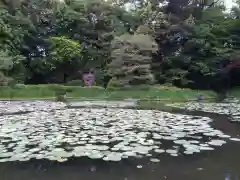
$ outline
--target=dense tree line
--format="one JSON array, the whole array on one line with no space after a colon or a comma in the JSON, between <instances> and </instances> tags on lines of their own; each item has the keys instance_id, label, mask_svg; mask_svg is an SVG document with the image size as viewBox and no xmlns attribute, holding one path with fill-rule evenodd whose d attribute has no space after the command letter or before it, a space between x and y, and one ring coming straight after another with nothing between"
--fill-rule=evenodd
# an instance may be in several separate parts
<instances>
[{"instance_id":1,"label":"dense tree line","mask_svg":"<svg viewBox=\"0 0 240 180\"><path fill-rule=\"evenodd\" d=\"M166 1L152 0L63 0L0 0L0 85L8 85L15 83L40 84L49 83L68 83L81 78L81 73L92 69L96 74L98 85L103 85L105 81L111 79L109 84L113 86L123 86L145 84L171 84L182 87L201 88L210 88L212 81L216 82L216 76L227 69L228 65L240 61L239 55L240 43L240 2L230 10L226 10L224 6L216 2L208 0L170 0ZM236 83L238 78L231 78L235 85L240 85Z\"/></svg>"}]
</instances>

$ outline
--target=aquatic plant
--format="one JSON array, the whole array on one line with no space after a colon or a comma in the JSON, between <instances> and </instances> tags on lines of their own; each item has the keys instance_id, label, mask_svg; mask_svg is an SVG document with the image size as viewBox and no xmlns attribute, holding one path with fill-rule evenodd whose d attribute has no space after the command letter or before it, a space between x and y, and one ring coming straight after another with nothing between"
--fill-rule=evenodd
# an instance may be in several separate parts
<instances>
[{"instance_id":1,"label":"aquatic plant","mask_svg":"<svg viewBox=\"0 0 240 180\"><path fill-rule=\"evenodd\" d=\"M26 108L30 108L29 103L34 111L27 114L20 114L0 116L0 162L15 161L27 161L31 159L47 159L52 161L65 162L71 157L82 157L86 156L92 159L101 159L105 161L121 161L122 159L131 157L135 158L148 157L151 162L159 162L161 158L161 154L165 153L171 156L177 156L181 154L189 155L205 151L214 150L217 146L221 146L229 140L240 141L240 139L229 136L214 128L209 124L212 120L207 117L194 116L175 114L153 110L122 109L110 108L93 109L89 108L73 109L68 109L60 103L52 102L31 102L24 105ZM165 148L165 142L170 142L172 147Z\"/></svg>"},{"instance_id":2,"label":"aquatic plant","mask_svg":"<svg viewBox=\"0 0 240 180\"><path fill-rule=\"evenodd\" d=\"M201 111L205 112L221 114L228 115L230 116L230 121L235 122L240 122L240 104L238 99L227 99L223 102L219 103L204 103L190 102L185 104L185 105L174 104L170 104L167 106L175 107L183 109L186 109L190 111Z\"/></svg>"}]
</instances>

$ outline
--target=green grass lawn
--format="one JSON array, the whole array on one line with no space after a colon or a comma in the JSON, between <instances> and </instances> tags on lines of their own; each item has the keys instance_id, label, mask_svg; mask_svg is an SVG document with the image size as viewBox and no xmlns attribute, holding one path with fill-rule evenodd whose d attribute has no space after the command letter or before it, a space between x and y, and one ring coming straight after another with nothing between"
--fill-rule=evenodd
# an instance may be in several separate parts
<instances>
[{"instance_id":1,"label":"green grass lawn","mask_svg":"<svg viewBox=\"0 0 240 180\"><path fill-rule=\"evenodd\" d=\"M73 86L67 86L50 84L48 85L19 85L15 87L0 87L0 99L5 100L14 100L37 99L54 99L56 96L56 92L61 90L68 91L67 98L72 99L93 99L101 100L99 99L119 100L131 98L133 99L150 100L178 101L186 101L196 99L197 94L202 93L206 99L215 97L215 93L211 91L199 91L187 89L182 89L174 87L160 86L142 86L131 88L111 88L105 89L101 87L90 87L92 88Z\"/></svg>"}]
</instances>

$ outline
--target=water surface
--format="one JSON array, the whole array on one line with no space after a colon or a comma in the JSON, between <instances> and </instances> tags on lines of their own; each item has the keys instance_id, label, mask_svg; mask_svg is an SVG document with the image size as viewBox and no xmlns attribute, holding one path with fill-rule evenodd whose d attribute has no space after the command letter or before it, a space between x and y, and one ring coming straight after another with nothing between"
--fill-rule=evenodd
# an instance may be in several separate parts
<instances>
[{"instance_id":1,"label":"water surface","mask_svg":"<svg viewBox=\"0 0 240 180\"><path fill-rule=\"evenodd\" d=\"M177 157L172 157L166 154L162 154L160 157L161 162L157 163L149 162L148 158L136 158L124 159L119 162L106 162L102 160L91 160L87 158L71 158L69 161L62 163L53 162L45 160L33 160L26 162L12 162L0 163L0 174L1 180L82 180L155 180L167 179L172 180L219 180L224 179L228 175L232 180L236 180L240 179L240 142L226 141L228 142L221 147L217 147L214 151L203 152L192 155L181 155ZM209 113L196 112L192 113L177 110L177 112L188 114L204 116L208 116L214 119L213 126L218 129L223 131L224 133L238 138L240 134L240 125L236 124L230 123L225 115L217 115ZM142 168L137 168L138 164L142 166Z\"/></svg>"}]
</instances>

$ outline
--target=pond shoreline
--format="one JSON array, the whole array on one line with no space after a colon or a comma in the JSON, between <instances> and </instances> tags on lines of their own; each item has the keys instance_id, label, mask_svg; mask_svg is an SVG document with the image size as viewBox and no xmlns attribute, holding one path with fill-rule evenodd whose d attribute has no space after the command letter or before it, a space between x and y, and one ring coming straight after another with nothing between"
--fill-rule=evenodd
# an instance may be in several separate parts
<instances>
[{"instance_id":1,"label":"pond shoreline","mask_svg":"<svg viewBox=\"0 0 240 180\"><path fill-rule=\"evenodd\" d=\"M204 91L187 89L183 89L174 87L162 86L143 86L119 88L111 88L104 89L103 87L95 86L91 87L71 86L67 86L56 84L47 84L45 85L18 85L15 87L2 87L0 90L0 99L5 100L23 100L30 99L28 100L35 99L55 99L56 95L60 93L66 93L68 99L87 99L110 100L121 100L129 98L138 99L154 100L161 99L169 99L175 101L183 101L195 98L199 94L203 94L207 98L211 98L216 96L214 92L210 91Z\"/></svg>"}]
</instances>

